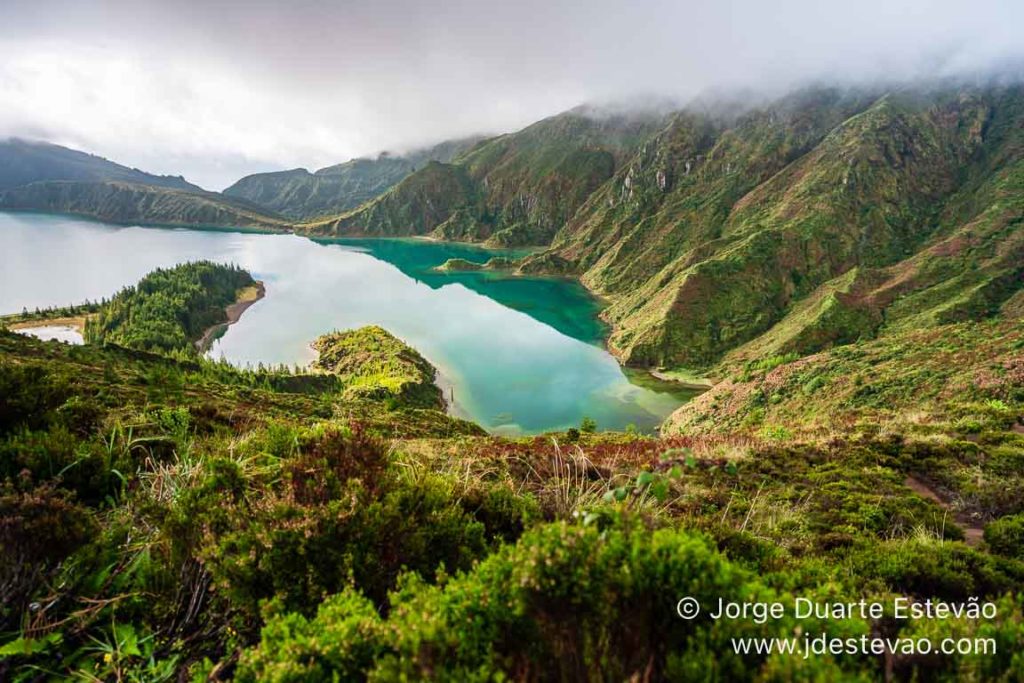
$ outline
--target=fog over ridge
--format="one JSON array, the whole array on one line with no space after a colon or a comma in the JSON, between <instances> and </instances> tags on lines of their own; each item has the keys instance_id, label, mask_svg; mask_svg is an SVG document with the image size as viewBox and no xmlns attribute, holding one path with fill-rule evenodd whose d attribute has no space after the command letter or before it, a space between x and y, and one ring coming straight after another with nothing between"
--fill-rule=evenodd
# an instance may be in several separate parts
<instances>
[{"instance_id":1,"label":"fog over ridge","mask_svg":"<svg viewBox=\"0 0 1024 683\"><path fill-rule=\"evenodd\" d=\"M503 2L383 0L379 2L176 2L108 0L12 0L6 3L0 38L0 135L44 139L92 152L158 174L177 174L216 190L249 173L299 167L314 169L385 150L400 152L468 134L507 132L584 103L608 112L635 101L659 107L686 102L699 95L747 92L753 101L810 82L846 85L948 78L1017 77L1024 57L1024 3L1010 1L878 0L842 4L809 0L700 2L580 0Z\"/></svg>"}]
</instances>

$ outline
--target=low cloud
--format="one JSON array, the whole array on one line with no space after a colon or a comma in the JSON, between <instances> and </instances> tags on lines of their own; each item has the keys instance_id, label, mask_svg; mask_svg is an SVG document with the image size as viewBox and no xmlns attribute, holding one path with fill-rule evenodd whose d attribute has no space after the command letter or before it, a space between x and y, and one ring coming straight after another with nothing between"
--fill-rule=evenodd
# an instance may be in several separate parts
<instances>
[{"instance_id":1,"label":"low cloud","mask_svg":"<svg viewBox=\"0 0 1024 683\"><path fill-rule=\"evenodd\" d=\"M872 0L845 4L808 0L773 2L587 1L455 2L157 2L16 0L6 3L0 37L0 134L52 139L159 173L181 173L207 187L222 188L244 173L300 166L315 168L384 149L401 150L471 133L508 131L583 102L613 103L640 97L684 100L709 90L778 91L809 80L848 82L973 75L1017 66L1024 55L1024 4L1012 1Z\"/></svg>"}]
</instances>

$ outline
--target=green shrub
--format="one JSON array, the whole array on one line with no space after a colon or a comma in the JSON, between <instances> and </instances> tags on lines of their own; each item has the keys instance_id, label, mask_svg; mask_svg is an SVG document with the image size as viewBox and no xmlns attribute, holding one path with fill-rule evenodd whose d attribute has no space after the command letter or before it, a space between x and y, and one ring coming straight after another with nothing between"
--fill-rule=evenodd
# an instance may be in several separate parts
<instances>
[{"instance_id":1,"label":"green shrub","mask_svg":"<svg viewBox=\"0 0 1024 683\"><path fill-rule=\"evenodd\" d=\"M134 471L134 463L126 453L111 451L98 441L85 441L61 425L53 425L50 429L14 434L0 440L0 478L18 482L18 487L25 488L48 482L77 493L79 501L91 505L98 505L117 493L123 482L119 470Z\"/></svg>"},{"instance_id":2,"label":"green shrub","mask_svg":"<svg viewBox=\"0 0 1024 683\"><path fill-rule=\"evenodd\" d=\"M802 389L803 393L807 395L812 395L819 389L827 384L827 380L824 377L817 375L805 383Z\"/></svg>"},{"instance_id":3,"label":"green shrub","mask_svg":"<svg viewBox=\"0 0 1024 683\"><path fill-rule=\"evenodd\" d=\"M16 625L29 599L49 576L51 571L70 554L87 542L95 530L95 523L87 510L74 503L71 495L48 484L27 492L16 492L9 486L0 485L0 596L0 632L9 630Z\"/></svg>"},{"instance_id":4,"label":"green shrub","mask_svg":"<svg viewBox=\"0 0 1024 683\"><path fill-rule=\"evenodd\" d=\"M794 352L776 355L752 361L748 361L744 367L744 376L749 378L749 374L754 371L759 371L768 372L780 366L797 360L800 356Z\"/></svg>"},{"instance_id":5,"label":"green shrub","mask_svg":"<svg viewBox=\"0 0 1024 683\"><path fill-rule=\"evenodd\" d=\"M541 507L533 496L516 492L507 486L499 485L490 486L476 485L462 493L459 497L460 506L475 519L483 523L489 540L513 542L530 526L541 518Z\"/></svg>"},{"instance_id":6,"label":"green shrub","mask_svg":"<svg viewBox=\"0 0 1024 683\"><path fill-rule=\"evenodd\" d=\"M326 600L318 609L315 619L308 619L299 614L267 609L268 623L262 630L260 647L243 653L235 679L240 683L306 683L360 680L383 652L386 641L385 627L372 602L349 588Z\"/></svg>"},{"instance_id":7,"label":"green shrub","mask_svg":"<svg viewBox=\"0 0 1024 683\"><path fill-rule=\"evenodd\" d=\"M710 670L721 680L750 679L765 663L765 657L733 655L729 642L730 636L784 634L794 626L789 618L760 625L740 619L723 628L704 614L693 620L680 619L675 607L681 598L692 595L708 611L720 598L742 600L771 599L771 593L747 573L728 562L701 537L675 530L650 531L621 521L605 529L561 523L543 525L527 532L515 546L507 546L466 573L434 587L411 575L391 595L389 616L379 623L367 602L348 592L330 599L312 621L285 615L270 618L259 646L242 656L241 680L331 680L370 677L376 680L494 680L535 677L546 680L626 680L636 676L659 680L704 680ZM833 662L793 663L796 672L824 669L837 673ZM852 622L835 626L839 633L866 632L866 625Z\"/></svg>"},{"instance_id":8,"label":"green shrub","mask_svg":"<svg viewBox=\"0 0 1024 683\"><path fill-rule=\"evenodd\" d=\"M1004 560L987 555L960 543L907 541L882 544L863 548L853 557L853 569L858 576L881 579L891 590L921 598L935 598L964 601L971 597L991 597L1012 590L1024 580L1024 563Z\"/></svg>"},{"instance_id":9,"label":"green shrub","mask_svg":"<svg viewBox=\"0 0 1024 683\"><path fill-rule=\"evenodd\" d=\"M16 364L0 361L0 434L22 427L33 429L41 428L49 423L53 411L63 404L70 394L69 383L63 378L44 366L37 364Z\"/></svg>"},{"instance_id":10,"label":"green shrub","mask_svg":"<svg viewBox=\"0 0 1024 683\"><path fill-rule=\"evenodd\" d=\"M765 425L760 429L759 433L762 438L772 441L785 441L792 438L792 431L782 425Z\"/></svg>"},{"instance_id":11,"label":"green shrub","mask_svg":"<svg viewBox=\"0 0 1024 683\"><path fill-rule=\"evenodd\" d=\"M1004 517L992 522L985 527L984 538L992 552L1011 558L1024 559L1024 513L1012 516Z\"/></svg>"}]
</instances>

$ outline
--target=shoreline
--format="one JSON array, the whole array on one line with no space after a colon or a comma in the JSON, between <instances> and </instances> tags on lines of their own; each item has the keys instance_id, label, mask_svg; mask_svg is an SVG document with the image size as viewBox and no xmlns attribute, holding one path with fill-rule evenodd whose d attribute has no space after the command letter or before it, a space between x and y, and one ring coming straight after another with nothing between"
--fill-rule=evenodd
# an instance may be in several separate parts
<instances>
[{"instance_id":1,"label":"shoreline","mask_svg":"<svg viewBox=\"0 0 1024 683\"><path fill-rule=\"evenodd\" d=\"M710 381L703 382L699 381L688 381L677 379L666 373L660 370L652 369L647 369L648 374L661 381L675 384L687 389L706 391L714 387L714 383Z\"/></svg>"},{"instance_id":2,"label":"shoreline","mask_svg":"<svg viewBox=\"0 0 1024 683\"><path fill-rule=\"evenodd\" d=\"M218 323L206 329L203 334L195 343L196 349L201 353L207 352L219 335L230 326L238 322L245 311L252 305L264 298L266 291L264 283L257 280L254 285L255 289L255 296L248 298L240 298L225 308L227 318L225 322ZM250 287L241 290L243 297Z\"/></svg>"}]
</instances>

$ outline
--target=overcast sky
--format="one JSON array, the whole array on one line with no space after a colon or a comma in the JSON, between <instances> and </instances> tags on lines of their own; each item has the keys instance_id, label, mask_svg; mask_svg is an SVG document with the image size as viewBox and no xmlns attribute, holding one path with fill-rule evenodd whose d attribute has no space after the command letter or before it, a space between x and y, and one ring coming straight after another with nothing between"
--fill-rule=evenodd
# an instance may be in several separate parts
<instances>
[{"instance_id":1,"label":"overcast sky","mask_svg":"<svg viewBox=\"0 0 1024 683\"><path fill-rule=\"evenodd\" d=\"M893 78L964 73L1001 66L1024 57L1024 1L1018 0L707 0L579 0L427 1L401 0L242 2L0 0L0 134L51 140L158 173L179 173L208 188L220 189L246 173L302 166L313 169L383 149L400 150L461 135L512 130L580 103L662 94L683 99L711 88L781 89L806 80Z\"/></svg>"}]
</instances>

